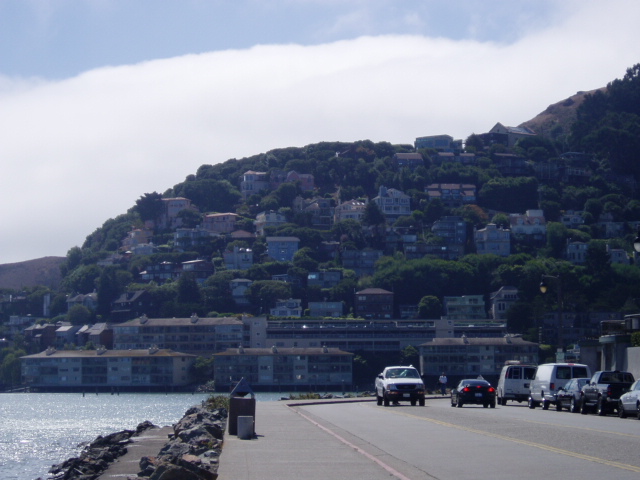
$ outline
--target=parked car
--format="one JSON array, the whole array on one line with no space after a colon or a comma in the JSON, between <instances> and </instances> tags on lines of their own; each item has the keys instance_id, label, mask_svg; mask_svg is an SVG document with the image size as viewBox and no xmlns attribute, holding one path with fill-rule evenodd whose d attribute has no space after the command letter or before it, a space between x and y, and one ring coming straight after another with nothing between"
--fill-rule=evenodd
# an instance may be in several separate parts
<instances>
[{"instance_id":1,"label":"parked car","mask_svg":"<svg viewBox=\"0 0 640 480\"><path fill-rule=\"evenodd\" d=\"M629 415L634 415L640 420L640 380L636 380L631 386L627 392L620 396L618 407L618 415L623 418Z\"/></svg>"},{"instance_id":2,"label":"parked car","mask_svg":"<svg viewBox=\"0 0 640 480\"><path fill-rule=\"evenodd\" d=\"M587 414L589 410L595 410L598 415L603 416L618 408L620 396L628 391L635 379L631 373L617 370L613 371L596 371L590 380L583 388L582 391L581 414Z\"/></svg>"},{"instance_id":3,"label":"parked car","mask_svg":"<svg viewBox=\"0 0 640 480\"><path fill-rule=\"evenodd\" d=\"M535 377L536 369L536 365L532 364L523 364L518 361L507 361L505 365L502 369L496 389L497 393L497 404L505 406L508 400L520 402L528 400L530 388L530 383Z\"/></svg>"},{"instance_id":4,"label":"parked car","mask_svg":"<svg viewBox=\"0 0 640 480\"><path fill-rule=\"evenodd\" d=\"M479 404L486 408L488 407L495 408L496 404L496 391L488 381L480 379L462 379L455 388L451 390L451 407L455 406L459 408L466 404Z\"/></svg>"},{"instance_id":5,"label":"parked car","mask_svg":"<svg viewBox=\"0 0 640 480\"><path fill-rule=\"evenodd\" d=\"M556 397L558 389L564 386L571 378L583 378L591 376L591 372L588 366L583 364L565 363L548 363L537 366L536 374L530 385L530 392L528 406L532 409L541 404L544 411L552 404L556 404L557 399Z\"/></svg>"},{"instance_id":6,"label":"parked car","mask_svg":"<svg viewBox=\"0 0 640 480\"><path fill-rule=\"evenodd\" d=\"M377 404L387 406L392 402L396 404L401 400L409 400L414 407L418 402L420 406L425 406L425 387L418 370L412 366L394 366L386 367L376 378L375 385Z\"/></svg>"},{"instance_id":7,"label":"parked car","mask_svg":"<svg viewBox=\"0 0 640 480\"><path fill-rule=\"evenodd\" d=\"M579 413L582 399L582 387L588 383L591 378L576 378L569 380L569 382L559 389L557 395L556 408L559 412L564 408L573 413Z\"/></svg>"}]
</instances>

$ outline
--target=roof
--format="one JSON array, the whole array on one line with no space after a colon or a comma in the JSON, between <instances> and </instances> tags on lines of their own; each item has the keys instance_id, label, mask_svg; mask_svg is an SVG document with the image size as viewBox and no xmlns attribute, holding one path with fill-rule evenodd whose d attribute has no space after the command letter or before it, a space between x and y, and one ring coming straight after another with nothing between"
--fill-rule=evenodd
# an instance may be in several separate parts
<instances>
[{"instance_id":1,"label":"roof","mask_svg":"<svg viewBox=\"0 0 640 480\"><path fill-rule=\"evenodd\" d=\"M288 348L278 347L279 348L273 347L271 348L231 348L219 353L213 354L213 356L237 356L241 355L248 356L271 356L278 355L282 356L315 355L339 355L352 356L355 354L344 351L338 348L311 347L307 348L295 347Z\"/></svg>"},{"instance_id":2,"label":"roof","mask_svg":"<svg viewBox=\"0 0 640 480\"><path fill-rule=\"evenodd\" d=\"M366 294L370 294L368 295L375 294L392 294L394 293L380 288L368 288L363 290L356 292L357 295Z\"/></svg>"},{"instance_id":3,"label":"roof","mask_svg":"<svg viewBox=\"0 0 640 480\"><path fill-rule=\"evenodd\" d=\"M195 324L198 325L221 325L242 324L242 321L234 317L223 317L213 318L209 317L199 318L194 322L191 317L185 318L147 318L143 316L117 325L113 325L113 328L136 326L144 325L149 326L175 326Z\"/></svg>"},{"instance_id":4,"label":"roof","mask_svg":"<svg viewBox=\"0 0 640 480\"><path fill-rule=\"evenodd\" d=\"M49 349L39 353L20 357L24 359L39 358L92 358L103 357L107 358L146 357L152 356L157 357L197 357L195 355L177 352L167 349L154 349L122 350L61 350Z\"/></svg>"},{"instance_id":5,"label":"roof","mask_svg":"<svg viewBox=\"0 0 640 480\"><path fill-rule=\"evenodd\" d=\"M273 237L266 237L266 241L269 242L300 242L300 240L298 237L286 236L279 237L275 236L271 236Z\"/></svg>"},{"instance_id":6,"label":"roof","mask_svg":"<svg viewBox=\"0 0 640 480\"><path fill-rule=\"evenodd\" d=\"M505 336L503 337L493 337L471 338L467 337L449 338L435 338L430 342L423 343L421 346L458 346L462 345L479 346L502 346L506 345L527 346L534 346L538 344L524 340L520 337L510 336Z\"/></svg>"}]
</instances>

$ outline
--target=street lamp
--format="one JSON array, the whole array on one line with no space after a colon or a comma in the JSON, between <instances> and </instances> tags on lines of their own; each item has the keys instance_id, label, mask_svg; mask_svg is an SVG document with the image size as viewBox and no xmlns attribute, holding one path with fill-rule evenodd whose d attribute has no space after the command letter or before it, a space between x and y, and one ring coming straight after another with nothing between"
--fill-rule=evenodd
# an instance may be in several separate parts
<instances>
[{"instance_id":1,"label":"street lamp","mask_svg":"<svg viewBox=\"0 0 640 480\"><path fill-rule=\"evenodd\" d=\"M549 288L549 285L546 280L551 280L556 283L557 298L558 308L558 313L559 317L558 320L557 343L559 345L564 349L562 332L563 324L563 301L561 285L561 280L560 275L556 276L550 275L541 275L541 282L539 286L540 292L545 295ZM640 240L639 242L639 249L640 247Z\"/></svg>"},{"instance_id":2,"label":"street lamp","mask_svg":"<svg viewBox=\"0 0 640 480\"><path fill-rule=\"evenodd\" d=\"M633 242L633 246L635 251L639 253L640 253L640 226L639 224L637 231L637 235Z\"/></svg>"}]
</instances>

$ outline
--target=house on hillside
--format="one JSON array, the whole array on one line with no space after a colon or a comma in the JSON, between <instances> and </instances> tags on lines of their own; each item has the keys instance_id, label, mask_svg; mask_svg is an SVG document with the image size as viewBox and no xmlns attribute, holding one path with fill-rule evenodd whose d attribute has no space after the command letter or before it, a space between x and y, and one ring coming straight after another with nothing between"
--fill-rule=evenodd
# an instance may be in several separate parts
<instances>
[{"instance_id":1,"label":"house on hillside","mask_svg":"<svg viewBox=\"0 0 640 480\"><path fill-rule=\"evenodd\" d=\"M497 226L496 224L490 223L485 228L476 230L474 235L477 254L492 254L505 257L510 256L510 248L511 242L509 230Z\"/></svg>"},{"instance_id":2,"label":"house on hillside","mask_svg":"<svg viewBox=\"0 0 640 480\"><path fill-rule=\"evenodd\" d=\"M209 232L221 234L230 233L236 229L236 222L241 218L238 214L226 212L228 213L210 213L205 215L202 222L201 228Z\"/></svg>"},{"instance_id":3,"label":"house on hillside","mask_svg":"<svg viewBox=\"0 0 640 480\"><path fill-rule=\"evenodd\" d=\"M462 140L455 140L449 135L438 135L418 137L415 140L414 145L416 150L421 149L431 149L440 152L458 152L462 150Z\"/></svg>"},{"instance_id":4,"label":"house on hillside","mask_svg":"<svg viewBox=\"0 0 640 480\"><path fill-rule=\"evenodd\" d=\"M234 246L232 251L226 250L223 255L225 266L227 270L248 270L253 264L253 252L251 249Z\"/></svg>"},{"instance_id":5,"label":"house on hillside","mask_svg":"<svg viewBox=\"0 0 640 480\"><path fill-rule=\"evenodd\" d=\"M251 194L258 194L262 191L268 189L269 185L268 172L260 172L248 170L243 175L240 184L240 188L242 199L246 201Z\"/></svg>"},{"instance_id":6,"label":"house on hillside","mask_svg":"<svg viewBox=\"0 0 640 480\"><path fill-rule=\"evenodd\" d=\"M299 248L300 239L296 237L266 237L267 249L267 255L276 261L291 262L295 254Z\"/></svg>"},{"instance_id":7,"label":"house on hillside","mask_svg":"<svg viewBox=\"0 0 640 480\"><path fill-rule=\"evenodd\" d=\"M512 236L521 238L529 243L538 244L544 244L546 241L546 220L542 210L536 209L526 210L525 214L509 214L510 228Z\"/></svg>"},{"instance_id":8,"label":"house on hillside","mask_svg":"<svg viewBox=\"0 0 640 480\"><path fill-rule=\"evenodd\" d=\"M395 169L405 168L414 169L418 167L424 166L424 160L421 154L416 152L416 153L395 153L392 159L392 164Z\"/></svg>"},{"instance_id":9,"label":"house on hillside","mask_svg":"<svg viewBox=\"0 0 640 480\"><path fill-rule=\"evenodd\" d=\"M270 227L277 227L288 222L284 214L272 210L270 211L264 211L257 214L254 223L257 234L262 236L265 235L265 228Z\"/></svg>"},{"instance_id":10,"label":"house on hillside","mask_svg":"<svg viewBox=\"0 0 640 480\"><path fill-rule=\"evenodd\" d=\"M394 293L380 288L368 288L355 293L355 315L359 317L370 319L388 319L393 318L394 314L394 297Z\"/></svg>"},{"instance_id":11,"label":"house on hillside","mask_svg":"<svg viewBox=\"0 0 640 480\"><path fill-rule=\"evenodd\" d=\"M471 184L437 183L426 186L425 191L430 201L437 199L441 200L444 205L454 208L459 207L465 204L471 204L476 203L477 196L476 191L476 186Z\"/></svg>"},{"instance_id":12,"label":"house on hillside","mask_svg":"<svg viewBox=\"0 0 640 480\"><path fill-rule=\"evenodd\" d=\"M377 205L389 224L394 223L400 216L410 216L411 212L410 197L401 191L396 189L380 186L379 188L378 195L371 200L371 201Z\"/></svg>"},{"instance_id":13,"label":"house on hillside","mask_svg":"<svg viewBox=\"0 0 640 480\"><path fill-rule=\"evenodd\" d=\"M530 138L537 135L534 131L527 127L511 127L505 126L498 122L488 133L480 134L479 137L483 140L485 147L489 147L494 144L498 143L506 146L511 149L519 139Z\"/></svg>"},{"instance_id":14,"label":"house on hillside","mask_svg":"<svg viewBox=\"0 0 640 480\"><path fill-rule=\"evenodd\" d=\"M334 223L349 219L361 222L366 208L366 202L361 201L353 199L341 203L335 207L334 212Z\"/></svg>"},{"instance_id":15,"label":"house on hillside","mask_svg":"<svg viewBox=\"0 0 640 480\"><path fill-rule=\"evenodd\" d=\"M68 297L66 302L67 304L67 313L74 305L80 305L85 307L91 311L95 311L97 304L98 296L95 291L88 294L79 294Z\"/></svg>"},{"instance_id":16,"label":"house on hillside","mask_svg":"<svg viewBox=\"0 0 640 480\"><path fill-rule=\"evenodd\" d=\"M505 320L507 310L518 301L518 288L511 286L503 286L498 291L490 293L490 315L493 320Z\"/></svg>"},{"instance_id":17,"label":"house on hillside","mask_svg":"<svg viewBox=\"0 0 640 480\"><path fill-rule=\"evenodd\" d=\"M152 298L150 293L145 290L138 290L133 292L126 292L122 294L115 300L111 303L111 319L117 323L129 320L151 312L154 307Z\"/></svg>"}]
</instances>

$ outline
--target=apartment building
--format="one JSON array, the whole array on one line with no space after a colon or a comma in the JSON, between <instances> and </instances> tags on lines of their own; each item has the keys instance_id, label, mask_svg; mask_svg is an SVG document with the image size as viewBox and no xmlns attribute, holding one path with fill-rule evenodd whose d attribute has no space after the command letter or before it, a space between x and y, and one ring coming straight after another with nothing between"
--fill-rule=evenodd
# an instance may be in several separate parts
<instances>
[{"instance_id":1,"label":"apartment building","mask_svg":"<svg viewBox=\"0 0 640 480\"><path fill-rule=\"evenodd\" d=\"M114 334L114 349L121 350L150 348L156 346L162 349L166 349L199 355L207 355L243 344L243 322L233 317L211 318L199 318L196 314L188 318L149 318L144 315L121 324L116 324L112 326Z\"/></svg>"},{"instance_id":2,"label":"apartment building","mask_svg":"<svg viewBox=\"0 0 640 480\"><path fill-rule=\"evenodd\" d=\"M216 390L226 391L243 377L254 389L272 389L277 388L294 389L299 388L328 391L351 386L353 379L353 354L339 349L326 347L312 348L281 348L273 346L269 348L233 348L214 355L215 361L214 366Z\"/></svg>"},{"instance_id":3,"label":"apartment building","mask_svg":"<svg viewBox=\"0 0 640 480\"><path fill-rule=\"evenodd\" d=\"M97 390L160 390L164 391L189 385L192 381L189 371L197 356L154 347L146 349L124 350L109 350L102 348L95 350L57 350L51 347L40 353L21 357L22 379L31 389L53 391L83 390L89 388Z\"/></svg>"}]
</instances>

